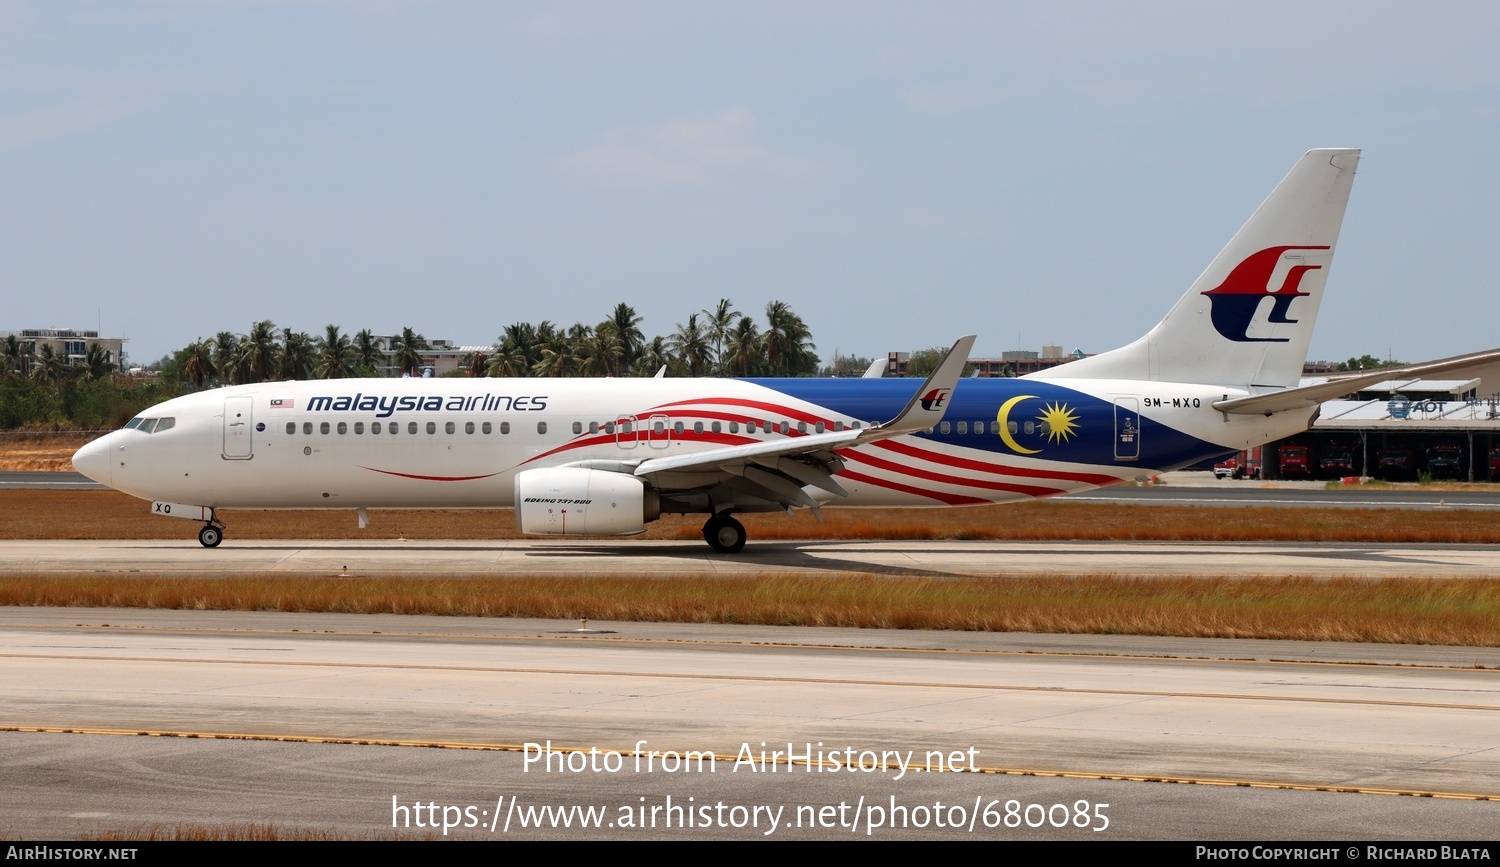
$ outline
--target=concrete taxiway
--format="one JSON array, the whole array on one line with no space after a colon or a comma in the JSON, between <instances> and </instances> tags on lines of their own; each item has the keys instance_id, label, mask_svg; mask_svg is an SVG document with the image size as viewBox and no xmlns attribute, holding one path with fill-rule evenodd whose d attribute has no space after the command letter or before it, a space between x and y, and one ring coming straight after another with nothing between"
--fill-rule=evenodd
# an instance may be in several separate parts
<instances>
[{"instance_id":1,"label":"concrete taxiway","mask_svg":"<svg viewBox=\"0 0 1500 867\"><path fill-rule=\"evenodd\" d=\"M561 574L577 576L671 574L732 576L777 573L859 572L948 576L1052 573L1142 575L1298 575L1382 577L1500 577L1500 546L1444 544L1399 545L1356 543L1193 543L938 541L753 541L737 555L718 555L700 541L605 540L537 540L451 541L418 540L344 541L236 541L230 536L219 549L205 549L192 540L0 541L0 574L181 574L203 576L252 573L323 575L516 575Z\"/></svg>"},{"instance_id":2,"label":"concrete taxiway","mask_svg":"<svg viewBox=\"0 0 1500 867\"><path fill-rule=\"evenodd\" d=\"M421 803L472 808L478 821L449 835L641 838L760 837L770 826L706 826L633 828L618 824L639 808L709 804L784 812L774 835L895 838L1490 839L1496 826L1500 765L1500 651L1253 642L593 622L589 634L566 622L396 616L1 608L0 763L10 797L0 812L0 832L33 839L155 823L250 821L326 829L353 837L392 833L393 809ZM612 825L589 828L497 827L541 806L603 808ZM936 774L907 764L935 756L963 772ZM906 826L869 828L877 805L889 823L903 807Z\"/></svg>"}]
</instances>

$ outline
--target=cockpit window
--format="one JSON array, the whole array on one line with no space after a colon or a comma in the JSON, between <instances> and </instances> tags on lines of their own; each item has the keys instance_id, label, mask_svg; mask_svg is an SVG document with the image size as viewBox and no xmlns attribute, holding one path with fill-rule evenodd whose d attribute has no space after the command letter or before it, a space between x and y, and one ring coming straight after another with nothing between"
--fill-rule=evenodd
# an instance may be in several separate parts
<instances>
[{"instance_id":1,"label":"cockpit window","mask_svg":"<svg viewBox=\"0 0 1500 867\"><path fill-rule=\"evenodd\" d=\"M136 417L125 425L123 429L137 429L148 434L168 430L175 426L175 417L154 418Z\"/></svg>"}]
</instances>

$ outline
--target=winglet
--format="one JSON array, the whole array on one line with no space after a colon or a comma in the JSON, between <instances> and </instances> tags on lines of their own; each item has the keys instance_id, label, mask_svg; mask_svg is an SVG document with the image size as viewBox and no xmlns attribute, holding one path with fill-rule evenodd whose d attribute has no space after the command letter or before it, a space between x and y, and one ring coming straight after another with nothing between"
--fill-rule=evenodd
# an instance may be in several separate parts
<instances>
[{"instance_id":1,"label":"winglet","mask_svg":"<svg viewBox=\"0 0 1500 867\"><path fill-rule=\"evenodd\" d=\"M930 429L940 422L946 413L949 399L965 365L976 339L976 335L966 335L956 341L933 372L916 392L901 413L893 420L869 429L871 433L879 432L881 438Z\"/></svg>"}]
</instances>

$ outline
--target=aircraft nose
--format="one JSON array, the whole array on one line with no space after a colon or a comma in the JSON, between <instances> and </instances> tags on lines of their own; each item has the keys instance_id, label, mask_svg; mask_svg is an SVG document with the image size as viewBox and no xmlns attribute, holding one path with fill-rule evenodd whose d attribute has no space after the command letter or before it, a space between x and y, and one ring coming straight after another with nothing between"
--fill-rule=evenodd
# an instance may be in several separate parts
<instances>
[{"instance_id":1,"label":"aircraft nose","mask_svg":"<svg viewBox=\"0 0 1500 867\"><path fill-rule=\"evenodd\" d=\"M111 485L111 469L112 461L110 444L106 441L111 438L107 436L90 442L79 449L72 457L72 463L76 471L99 483L106 485Z\"/></svg>"}]
</instances>

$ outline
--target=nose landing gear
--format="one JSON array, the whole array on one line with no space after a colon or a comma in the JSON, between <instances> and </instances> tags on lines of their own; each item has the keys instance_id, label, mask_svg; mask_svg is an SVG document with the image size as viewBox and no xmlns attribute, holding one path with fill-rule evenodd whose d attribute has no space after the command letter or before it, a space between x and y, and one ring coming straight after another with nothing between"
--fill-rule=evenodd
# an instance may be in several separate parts
<instances>
[{"instance_id":1,"label":"nose landing gear","mask_svg":"<svg viewBox=\"0 0 1500 867\"><path fill-rule=\"evenodd\" d=\"M202 527L199 532L198 539L201 545L208 548L215 548L222 542L224 525L220 522L213 520Z\"/></svg>"}]
</instances>

